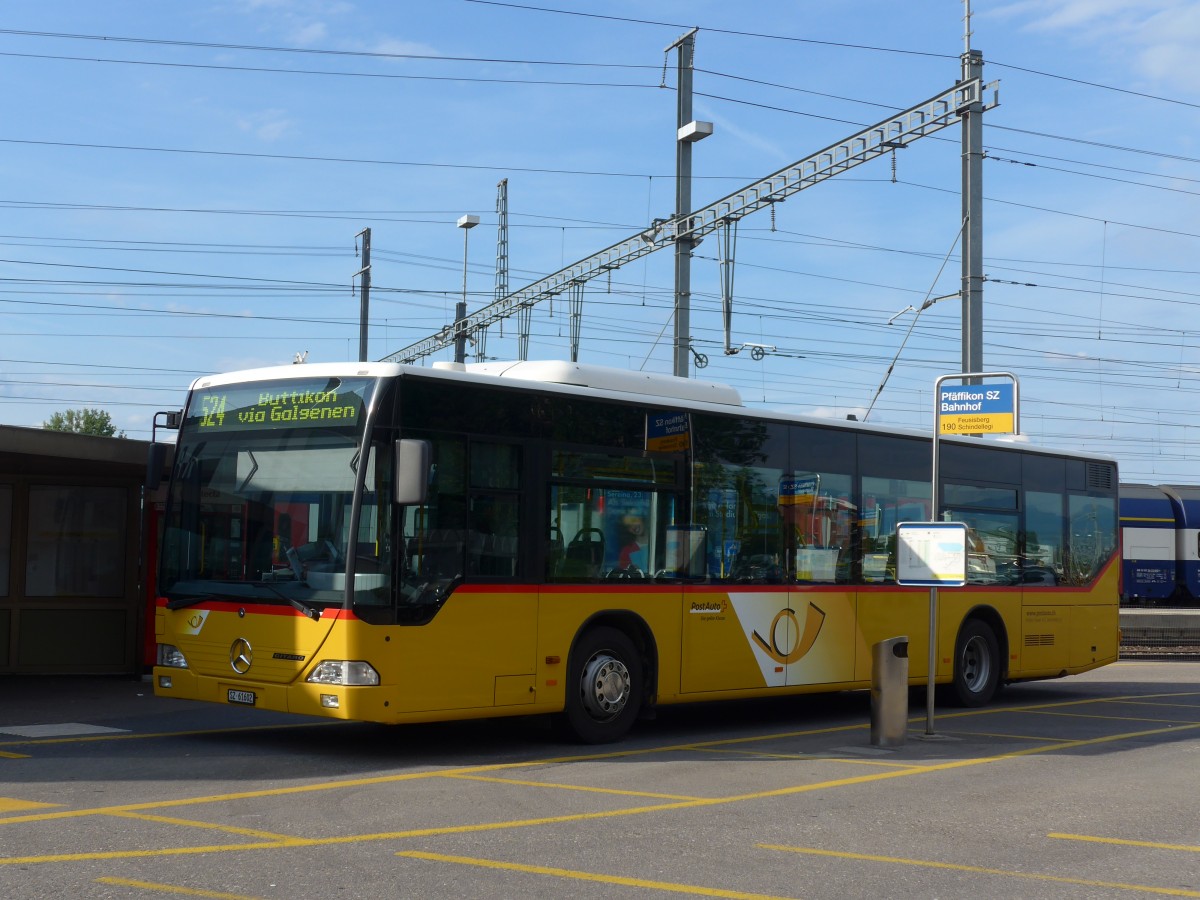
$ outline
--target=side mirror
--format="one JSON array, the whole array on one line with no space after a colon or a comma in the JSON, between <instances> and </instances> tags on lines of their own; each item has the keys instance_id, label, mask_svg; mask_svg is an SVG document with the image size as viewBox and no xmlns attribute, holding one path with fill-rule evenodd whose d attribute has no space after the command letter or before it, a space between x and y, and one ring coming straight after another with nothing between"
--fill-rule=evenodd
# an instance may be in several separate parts
<instances>
[{"instance_id":1,"label":"side mirror","mask_svg":"<svg viewBox=\"0 0 1200 900\"><path fill-rule=\"evenodd\" d=\"M403 505L414 505L422 503L426 500L432 454L431 442L423 440L403 439L395 445L394 486L394 502Z\"/></svg>"},{"instance_id":2,"label":"side mirror","mask_svg":"<svg viewBox=\"0 0 1200 900\"><path fill-rule=\"evenodd\" d=\"M183 416L183 410L155 411L152 421L152 436L148 454L147 473L145 483L146 490L156 490L161 483L162 470L167 459L168 445L158 443L156 437L158 426L176 430L180 428ZM164 420L160 423L161 416Z\"/></svg>"},{"instance_id":3,"label":"side mirror","mask_svg":"<svg viewBox=\"0 0 1200 900\"><path fill-rule=\"evenodd\" d=\"M162 472L170 445L163 443L151 443L149 447L145 486L148 491L156 490L161 483Z\"/></svg>"}]
</instances>

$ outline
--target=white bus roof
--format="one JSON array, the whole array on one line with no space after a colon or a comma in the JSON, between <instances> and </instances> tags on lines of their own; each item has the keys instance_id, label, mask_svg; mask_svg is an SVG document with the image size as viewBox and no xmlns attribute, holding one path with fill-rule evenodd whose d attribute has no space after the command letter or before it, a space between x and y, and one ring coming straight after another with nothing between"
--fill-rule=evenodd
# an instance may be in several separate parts
<instances>
[{"instance_id":1,"label":"white bus roof","mask_svg":"<svg viewBox=\"0 0 1200 900\"><path fill-rule=\"evenodd\" d=\"M551 360L472 363L435 362L430 370L440 373L456 372L479 376L585 388L618 393L742 407L742 398L735 388L720 383L655 373L636 372L609 367ZM355 374L370 377L386 377L420 369L393 363L371 362L340 362L281 366L210 375L195 379L193 389L246 381L267 381L303 377L344 377Z\"/></svg>"},{"instance_id":2,"label":"white bus roof","mask_svg":"<svg viewBox=\"0 0 1200 900\"><path fill-rule=\"evenodd\" d=\"M497 361L478 363L436 362L429 368L388 362L367 362L309 363L239 371L200 377L192 383L193 390L246 381L264 381L309 377L395 377L406 373L431 375L452 379L457 377L498 379L503 381L541 384L562 389L580 388L599 392L610 397L633 395L705 405L714 411L737 407L743 416L766 419L785 419L794 422L928 439L931 433L918 428L882 425L789 412L777 409L745 406L736 388L719 383L656 373L635 372L611 367L556 360L538 361ZM1105 455L1029 444L1026 435L989 435L984 439L946 435L941 438L947 443L1018 447L1029 452L1115 462Z\"/></svg>"},{"instance_id":3,"label":"white bus roof","mask_svg":"<svg viewBox=\"0 0 1200 900\"><path fill-rule=\"evenodd\" d=\"M608 367L553 360L539 361L504 361L464 364L438 362L433 365L434 370L452 370L503 378L582 387L602 390L736 406L743 406L741 396L735 388L719 383L654 373L638 372Z\"/></svg>"}]
</instances>

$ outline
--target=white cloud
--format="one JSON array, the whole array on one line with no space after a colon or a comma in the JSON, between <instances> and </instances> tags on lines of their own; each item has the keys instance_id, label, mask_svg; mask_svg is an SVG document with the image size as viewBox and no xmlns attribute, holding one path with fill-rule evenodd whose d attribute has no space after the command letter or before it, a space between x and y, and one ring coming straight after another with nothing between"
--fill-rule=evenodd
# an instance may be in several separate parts
<instances>
[{"instance_id":1,"label":"white cloud","mask_svg":"<svg viewBox=\"0 0 1200 900\"><path fill-rule=\"evenodd\" d=\"M272 109L255 113L245 114L238 119L237 125L242 131L251 133L261 141L269 143L276 141L290 133L293 123L282 110Z\"/></svg>"},{"instance_id":2,"label":"white cloud","mask_svg":"<svg viewBox=\"0 0 1200 900\"><path fill-rule=\"evenodd\" d=\"M738 126L730 119L718 113L710 105L700 102L694 106L698 119L714 122L714 133L729 137L779 160L782 166L795 160L795 154L784 150L777 142Z\"/></svg>"},{"instance_id":3,"label":"white cloud","mask_svg":"<svg viewBox=\"0 0 1200 900\"><path fill-rule=\"evenodd\" d=\"M1159 87L1170 86L1172 95L1181 87L1193 93L1200 93L1200 80L1190 63L1200 36L1200 6L1192 0L1021 0L988 12L991 17L1012 20L1025 20L1024 30L1041 34L1060 35L1076 43L1096 45L1109 60L1127 60L1134 76Z\"/></svg>"},{"instance_id":4,"label":"white cloud","mask_svg":"<svg viewBox=\"0 0 1200 900\"><path fill-rule=\"evenodd\" d=\"M1139 14L1164 6L1174 5L1172 0L1024 0L997 9L991 14L1006 18L1029 18L1026 28L1032 31L1049 32L1067 29L1109 31L1117 24L1135 19Z\"/></svg>"},{"instance_id":5,"label":"white cloud","mask_svg":"<svg viewBox=\"0 0 1200 900\"><path fill-rule=\"evenodd\" d=\"M431 46L423 43L404 40L399 38L386 37L377 40L363 48L369 52L402 56L414 55L421 56L441 56L442 54Z\"/></svg>"},{"instance_id":6,"label":"white cloud","mask_svg":"<svg viewBox=\"0 0 1200 900\"><path fill-rule=\"evenodd\" d=\"M257 18L259 31L277 36L279 40L292 46L305 47L327 43L330 37L329 20L338 19L354 11L354 6L342 0L239 0L238 4L243 13Z\"/></svg>"},{"instance_id":7,"label":"white cloud","mask_svg":"<svg viewBox=\"0 0 1200 900\"><path fill-rule=\"evenodd\" d=\"M303 24L296 23L287 33L289 42L298 46L309 46L317 44L326 39L328 31L324 22L312 22Z\"/></svg>"}]
</instances>

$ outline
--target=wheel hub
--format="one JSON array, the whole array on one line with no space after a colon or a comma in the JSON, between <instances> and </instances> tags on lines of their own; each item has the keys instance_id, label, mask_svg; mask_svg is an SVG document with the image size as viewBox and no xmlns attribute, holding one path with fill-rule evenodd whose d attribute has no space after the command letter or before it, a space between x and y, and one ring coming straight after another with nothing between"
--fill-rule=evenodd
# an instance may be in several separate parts
<instances>
[{"instance_id":1,"label":"wheel hub","mask_svg":"<svg viewBox=\"0 0 1200 900\"><path fill-rule=\"evenodd\" d=\"M963 680L972 691L980 691L990 678L990 660L985 642L980 637L972 637L963 648L962 664Z\"/></svg>"},{"instance_id":2,"label":"wheel hub","mask_svg":"<svg viewBox=\"0 0 1200 900\"><path fill-rule=\"evenodd\" d=\"M628 669L622 661L606 653L597 653L584 668L581 686L584 707L593 718L603 721L617 717L629 701L631 679Z\"/></svg>"}]
</instances>

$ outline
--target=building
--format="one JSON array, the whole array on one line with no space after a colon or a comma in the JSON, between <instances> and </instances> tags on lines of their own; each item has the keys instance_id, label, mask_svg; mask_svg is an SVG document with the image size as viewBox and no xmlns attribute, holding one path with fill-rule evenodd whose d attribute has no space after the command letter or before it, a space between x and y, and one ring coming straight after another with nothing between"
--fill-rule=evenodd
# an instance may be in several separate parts
<instances>
[{"instance_id":1,"label":"building","mask_svg":"<svg viewBox=\"0 0 1200 900\"><path fill-rule=\"evenodd\" d=\"M0 425L0 673L53 674L141 674L152 660L153 642L152 570L144 562L154 556L157 517L152 505L143 503L149 442L57 432Z\"/></svg>"}]
</instances>

